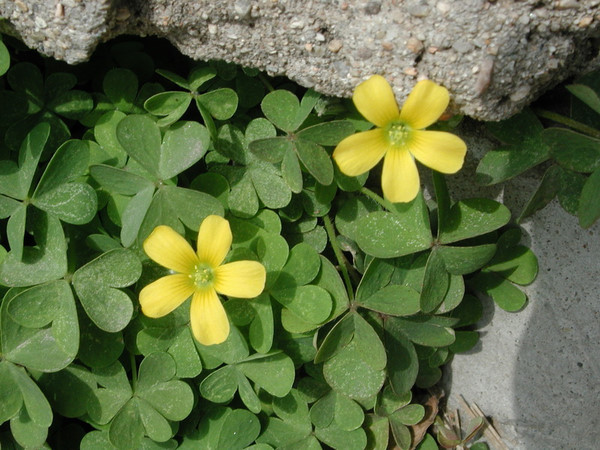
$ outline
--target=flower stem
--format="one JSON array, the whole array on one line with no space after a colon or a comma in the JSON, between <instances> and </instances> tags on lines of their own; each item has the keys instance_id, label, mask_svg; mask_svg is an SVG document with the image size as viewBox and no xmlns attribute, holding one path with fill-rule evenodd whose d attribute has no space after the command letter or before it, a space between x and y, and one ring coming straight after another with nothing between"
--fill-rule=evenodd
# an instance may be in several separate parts
<instances>
[{"instance_id":1,"label":"flower stem","mask_svg":"<svg viewBox=\"0 0 600 450\"><path fill-rule=\"evenodd\" d=\"M360 191L362 193L379 204L384 208L388 210L389 211L394 211L395 209L393 205L390 201L383 198L369 189L365 187L362 187Z\"/></svg>"},{"instance_id":2,"label":"flower stem","mask_svg":"<svg viewBox=\"0 0 600 450\"><path fill-rule=\"evenodd\" d=\"M328 235L330 243L336 257L348 295L351 304L354 300L354 292L347 267L347 262L342 252L338 242L332 222L328 215L325 215L323 218L326 231Z\"/></svg>"},{"instance_id":3,"label":"flower stem","mask_svg":"<svg viewBox=\"0 0 600 450\"><path fill-rule=\"evenodd\" d=\"M537 108L533 111L539 116L567 126L573 129L597 138L600 138L600 131L594 128L577 121L570 118L554 112L542 109Z\"/></svg>"},{"instance_id":4,"label":"flower stem","mask_svg":"<svg viewBox=\"0 0 600 450\"><path fill-rule=\"evenodd\" d=\"M269 92L273 92L275 90L274 88L267 78L261 73L260 72L257 76L257 77L265 86L269 91Z\"/></svg>"},{"instance_id":5,"label":"flower stem","mask_svg":"<svg viewBox=\"0 0 600 450\"><path fill-rule=\"evenodd\" d=\"M131 368L132 388L135 393L136 390L138 378L137 373L137 368L135 356L133 353L130 353L130 364Z\"/></svg>"}]
</instances>

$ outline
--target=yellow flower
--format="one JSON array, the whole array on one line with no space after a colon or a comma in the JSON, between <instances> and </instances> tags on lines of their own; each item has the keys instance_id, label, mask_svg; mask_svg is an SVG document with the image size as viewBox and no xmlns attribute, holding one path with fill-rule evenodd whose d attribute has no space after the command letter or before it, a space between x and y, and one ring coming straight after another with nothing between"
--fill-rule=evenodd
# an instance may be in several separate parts
<instances>
[{"instance_id":1,"label":"yellow flower","mask_svg":"<svg viewBox=\"0 0 600 450\"><path fill-rule=\"evenodd\" d=\"M350 176L356 176L371 170L383 157L382 186L384 197L393 202L409 202L415 198L420 188L419 174L414 159L436 171L449 174L457 172L462 166L466 152L466 144L459 137L447 132L422 130L437 121L449 104L449 95L446 89L429 80L424 80L417 83L400 112L391 87L383 76L375 75L356 87L352 100L360 113L378 128L352 135L339 142L332 156L342 172Z\"/></svg>"},{"instance_id":2,"label":"yellow flower","mask_svg":"<svg viewBox=\"0 0 600 450\"><path fill-rule=\"evenodd\" d=\"M202 345L210 345L222 343L228 338L230 328L227 315L217 294L241 298L252 298L260 295L264 288L266 275L265 267L257 261L238 261L222 264L231 246L232 235L228 220L221 217L212 215L205 218L199 228L196 253L184 238L169 226L157 226L142 245L146 253L152 260L176 273L161 278L143 288L139 295L142 312L149 317L155 318L167 315L192 295L190 314L191 328L194 336Z\"/></svg>"}]
</instances>

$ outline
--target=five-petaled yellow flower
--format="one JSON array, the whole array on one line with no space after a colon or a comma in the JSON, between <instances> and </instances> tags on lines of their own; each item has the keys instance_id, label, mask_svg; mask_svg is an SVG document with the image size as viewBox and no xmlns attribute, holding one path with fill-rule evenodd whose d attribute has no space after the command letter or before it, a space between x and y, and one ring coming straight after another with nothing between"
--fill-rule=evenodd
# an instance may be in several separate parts
<instances>
[{"instance_id":1,"label":"five-petaled yellow flower","mask_svg":"<svg viewBox=\"0 0 600 450\"><path fill-rule=\"evenodd\" d=\"M442 115L449 103L449 94L446 89L429 80L424 80L417 83L400 111L391 87L383 76L375 75L356 87L353 97L353 101L359 112L369 121L375 124L377 128L349 136L340 142L334 151L333 157L342 172L350 176L356 176L371 170L383 157L382 186L384 197L393 202L409 202L415 198L420 188L419 174L414 159L436 171L449 174L457 172L462 166L466 152L466 144L459 137L447 132L424 130Z\"/></svg>"},{"instance_id":2,"label":"five-petaled yellow flower","mask_svg":"<svg viewBox=\"0 0 600 450\"><path fill-rule=\"evenodd\" d=\"M228 338L230 327L226 313L217 294L241 298L252 298L260 295L264 288L266 275L265 267L257 261L238 261L222 264L231 247L232 235L229 222L222 217L211 215L204 219L198 231L197 253L182 236L168 226L157 226L142 245L146 253L152 260L176 273L161 278L143 288L139 295L142 312L149 317L155 318L167 315L191 296L190 321L193 335L201 344L210 345L222 343Z\"/></svg>"}]
</instances>

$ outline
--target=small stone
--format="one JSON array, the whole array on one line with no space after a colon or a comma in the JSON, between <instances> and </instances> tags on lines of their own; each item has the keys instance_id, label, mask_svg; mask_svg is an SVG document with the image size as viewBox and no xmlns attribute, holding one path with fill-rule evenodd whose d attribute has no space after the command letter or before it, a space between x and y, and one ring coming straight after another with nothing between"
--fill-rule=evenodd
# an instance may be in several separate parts
<instances>
[{"instance_id":1,"label":"small stone","mask_svg":"<svg viewBox=\"0 0 600 450\"><path fill-rule=\"evenodd\" d=\"M45 28L47 27L47 23L46 22L43 18L39 17L37 17L34 19L35 25L39 28Z\"/></svg>"},{"instance_id":2,"label":"small stone","mask_svg":"<svg viewBox=\"0 0 600 450\"><path fill-rule=\"evenodd\" d=\"M320 42L324 42L325 40L325 36L321 33L317 33L315 38L316 40L316 41Z\"/></svg>"},{"instance_id":3,"label":"small stone","mask_svg":"<svg viewBox=\"0 0 600 450\"><path fill-rule=\"evenodd\" d=\"M116 13L116 17L115 17L117 21L124 21L128 19L131 15L131 13L128 8L124 7L123 8L119 8Z\"/></svg>"},{"instance_id":4,"label":"small stone","mask_svg":"<svg viewBox=\"0 0 600 450\"><path fill-rule=\"evenodd\" d=\"M458 52L464 54L465 54L473 50L474 47L472 43L468 41L464 40L460 40L460 41L455 42L452 47Z\"/></svg>"},{"instance_id":5,"label":"small stone","mask_svg":"<svg viewBox=\"0 0 600 450\"><path fill-rule=\"evenodd\" d=\"M214 35L217 33L217 25L213 24L209 24L208 26L208 30L209 34Z\"/></svg>"},{"instance_id":6,"label":"small stone","mask_svg":"<svg viewBox=\"0 0 600 450\"><path fill-rule=\"evenodd\" d=\"M342 41L337 39L333 39L335 40L330 41L328 45L328 49L332 52L334 53L338 53L341 49L343 45Z\"/></svg>"},{"instance_id":7,"label":"small stone","mask_svg":"<svg viewBox=\"0 0 600 450\"><path fill-rule=\"evenodd\" d=\"M520 87L510 95L510 100L514 102L519 102L523 100L529 95L530 91L530 87L526 85Z\"/></svg>"},{"instance_id":8,"label":"small stone","mask_svg":"<svg viewBox=\"0 0 600 450\"><path fill-rule=\"evenodd\" d=\"M436 8L443 14L444 14L448 13L451 9L451 5L450 4L446 2L441 1L436 4Z\"/></svg>"},{"instance_id":9,"label":"small stone","mask_svg":"<svg viewBox=\"0 0 600 450\"><path fill-rule=\"evenodd\" d=\"M593 16L585 16L577 24L579 28L586 28L590 26L594 19Z\"/></svg>"},{"instance_id":10,"label":"small stone","mask_svg":"<svg viewBox=\"0 0 600 450\"><path fill-rule=\"evenodd\" d=\"M555 8L560 10L569 9L578 9L580 5L578 1L576 0L559 0L556 5Z\"/></svg>"},{"instance_id":11,"label":"small stone","mask_svg":"<svg viewBox=\"0 0 600 450\"><path fill-rule=\"evenodd\" d=\"M365 7L364 10L367 15L375 15L379 13L381 9L381 3L377 1L369 1Z\"/></svg>"},{"instance_id":12,"label":"small stone","mask_svg":"<svg viewBox=\"0 0 600 450\"><path fill-rule=\"evenodd\" d=\"M248 15L250 12L251 8L251 4L249 0L237 0L234 5L234 9L235 13L239 15L240 17L244 17Z\"/></svg>"},{"instance_id":13,"label":"small stone","mask_svg":"<svg viewBox=\"0 0 600 450\"><path fill-rule=\"evenodd\" d=\"M27 13L29 10L28 6L21 0L15 0L15 3L20 10L24 13Z\"/></svg>"},{"instance_id":14,"label":"small stone","mask_svg":"<svg viewBox=\"0 0 600 450\"><path fill-rule=\"evenodd\" d=\"M342 2L340 6L340 9L344 11L346 11L348 9L349 5L347 2Z\"/></svg>"},{"instance_id":15,"label":"small stone","mask_svg":"<svg viewBox=\"0 0 600 450\"><path fill-rule=\"evenodd\" d=\"M303 21L301 20L295 20L290 23L290 28L293 29L300 29L304 28L305 25Z\"/></svg>"},{"instance_id":16,"label":"small stone","mask_svg":"<svg viewBox=\"0 0 600 450\"><path fill-rule=\"evenodd\" d=\"M413 67L410 67L403 70L403 72L407 75L412 76L416 76L418 73L417 69Z\"/></svg>"},{"instance_id":17,"label":"small stone","mask_svg":"<svg viewBox=\"0 0 600 450\"><path fill-rule=\"evenodd\" d=\"M385 51L392 51L394 47L393 43L388 41L386 41L381 43L382 47Z\"/></svg>"},{"instance_id":18,"label":"small stone","mask_svg":"<svg viewBox=\"0 0 600 450\"><path fill-rule=\"evenodd\" d=\"M421 3L418 3L414 4L408 5L406 9L409 14L415 17L422 18L427 17L429 14L429 9L428 5Z\"/></svg>"},{"instance_id":19,"label":"small stone","mask_svg":"<svg viewBox=\"0 0 600 450\"><path fill-rule=\"evenodd\" d=\"M304 46L304 47L307 52L311 52L312 51L314 46L310 43L306 43Z\"/></svg>"},{"instance_id":20,"label":"small stone","mask_svg":"<svg viewBox=\"0 0 600 450\"><path fill-rule=\"evenodd\" d=\"M64 17L65 13L64 12L64 7L62 3L57 3L55 9L55 16L56 18L60 18Z\"/></svg>"},{"instance_id":21,"label":"small stone","mask_svg":"<svg viewBox=\"0 0 600 450\"><path fill-rule=\"evenodd\" d=\"M440 48L433 46L431 46L427 48L427 52L431 54L435 54L439 49Z\"/></svg>"},{"instance_id":22,"label":"small stone","mask_svg":"<svg viewBox=\"0 0 600 450\"><path fill-rule=\"evenodd\" d=\"M363 48L358 49L356 53L357 57L362 60L366 60L371 58L372 56L372 52L369 48L365 47L361 47Z\"/></svg>"},{"instance_id":23,"label":"small stone","mask_svg":"<svg viewBox=\"0 0 600 450\"><path fill-rule=\"evenodd\" d=\"M423 51L424 47L423 43L421 41L414 37L410 37L407 41L406 46L406 48L410 51L415 54L419 54Z\"/></svg>"}]
</instances>

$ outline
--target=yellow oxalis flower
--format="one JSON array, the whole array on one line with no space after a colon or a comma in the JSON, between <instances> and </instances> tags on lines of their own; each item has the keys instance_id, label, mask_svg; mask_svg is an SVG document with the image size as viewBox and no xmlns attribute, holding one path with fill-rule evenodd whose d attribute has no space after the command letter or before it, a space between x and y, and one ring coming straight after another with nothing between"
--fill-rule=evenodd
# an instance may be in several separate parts
<instances>
[{"instance_id":1,"label":"yellow oxalis flower","mask_svg":"<svg viewBox=\"0 0 600 450\"><path fill-rule=\"evenodd\" d=\"M456 172L462 167L466 151L466 145L462 139L450 133L424 130L438 119L449 105L449 94L447 89L429 80L424 80L417 83L400 111L391 87L383 76L375 75L356 87L352 100L360 113L378 128L352 135L342 140L334 150L333 157L342 172L350 176L356 176L371 170L383 157L382 186L384 197L393 202L409 202L415 198L420 188L419 174L414 159L439 172L450 174Z\"/></svg>"},{"instance_id":2,"label":"yellow oxalis flower","mask_svg":"<svg viewBox=\"0 0 600 450\"><path fill-rule=\"evenodd\" d=\"M252 298L261 294L265 284L266 272L263 265L255 261L238 261L222 264L231 247L232 235L228 220L221 217L212 215L205 218L199 228L196 253L182 236L168 226L157 226L143 244L144 250L151 259L176 273L161 278L143 288L139 295L142 312L149 317L156 318L164 316L175 309L191 296L190 321L194 337L203 345L210 345L222 343L227 339L230 329L228 318L221 302L217 294L241 298Z\"/></svg>"}]
</instances>

